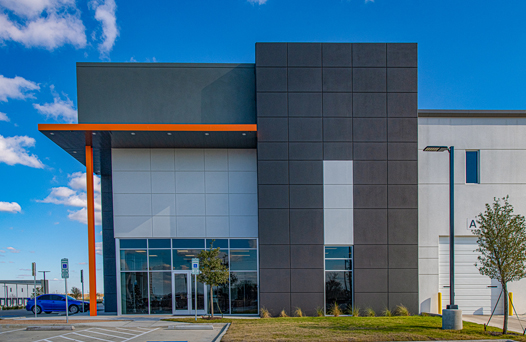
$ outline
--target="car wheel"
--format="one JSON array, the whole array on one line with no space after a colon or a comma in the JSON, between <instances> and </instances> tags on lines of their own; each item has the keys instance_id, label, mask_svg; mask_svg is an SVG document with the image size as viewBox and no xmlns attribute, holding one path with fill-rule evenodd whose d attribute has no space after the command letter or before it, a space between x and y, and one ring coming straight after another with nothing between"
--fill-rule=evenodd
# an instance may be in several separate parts
<instances>
[{"instance_id":1,"label":"car wheel","mask_svg":"<svg viewBox=\"0 0 526 342\"><path fill-rule=\"evenodd\" d=\"M69 308L69 313L72 314L77 314L79 311L79 307L75 305L71 305Z\"/></svg>"},{"instance_id":2,"label":"car wheel","mask_svg":"<svg viewBox=\"0 0 526 342\"><path fill-rule=\"evenodd\" d=\"M42 312L42 310L40 306L36 306L36 309L35 309L35 305L32 309L32 312L35 313L35 310L36 310L36 314L41 314Z\"/></svg>"}]
</instances>

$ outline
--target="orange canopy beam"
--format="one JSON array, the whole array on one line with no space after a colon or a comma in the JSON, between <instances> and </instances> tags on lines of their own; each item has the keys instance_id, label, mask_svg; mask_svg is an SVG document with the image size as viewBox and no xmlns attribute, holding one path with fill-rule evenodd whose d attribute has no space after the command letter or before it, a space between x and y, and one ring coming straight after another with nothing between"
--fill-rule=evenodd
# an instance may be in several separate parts
<instances>
[{"instance_id":1,"label":"orange canopy beam","mask_svg":"<svg viewBox=\"0 0 526 342\"><path fill-rule=\"evenodd\" d=\"M96 279L96 260L95 237L95 227L94 204L93 160L93 151L91 146L86 146L86 172L87 194L88 234L89 273L89 284L90 306L90 316L97 316L97 302Z\"/></svg>"},{"instance_id":2,"label":"orange canopy beam","mask_svg":"<svg viewBox=\"0 0 526 342\"><path fill-rule=\"evenodd\" d=\"M238 131L240 132L257 131L257 124L39 124L38 127L39 131L179 131L212 132L216 131L219 132Z\"/></svg>"}]
</instances>

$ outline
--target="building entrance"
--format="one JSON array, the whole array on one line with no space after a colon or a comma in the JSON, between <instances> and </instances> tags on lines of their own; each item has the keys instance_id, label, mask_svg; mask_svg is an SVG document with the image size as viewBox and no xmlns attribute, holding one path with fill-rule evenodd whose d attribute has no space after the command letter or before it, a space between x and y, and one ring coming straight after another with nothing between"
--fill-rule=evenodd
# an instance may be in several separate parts
<instances>
[{"instance_id":1,"label":"building entrance","mask_svg":"<svg viewBox=\"0 0 526 342\"><path fill-rule=\"evenodd\" d=\"M195 315L195 306L196 292L194 276L192 276L190 271L174 271L172 274L172 301L173 315ZM205 291L205 285L199 282L197 283L197 312L199 315L206 314L207 306L207 291Z\"/></svg>"}]
</instances>

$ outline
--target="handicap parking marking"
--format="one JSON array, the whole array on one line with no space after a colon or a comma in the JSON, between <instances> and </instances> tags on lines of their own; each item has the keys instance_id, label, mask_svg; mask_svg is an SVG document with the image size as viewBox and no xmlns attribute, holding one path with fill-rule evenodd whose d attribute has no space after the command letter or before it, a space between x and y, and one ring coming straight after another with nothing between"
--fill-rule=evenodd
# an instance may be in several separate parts
<instances>
[{"instance_id":1,"label":"handicap parking marking","mask_svg":"<svg viewBox=\"0 0 526 342\"><path fill-rule=\"evenodd\" d=\"M71 332L64 334L38 340L37 342L57 342L65 340L79 342L86 342L84 339L95 342L99 341L108 342L126 342L137 338L159 329L160 328L147 329L149 330L136 331L128 330L128 332L124 332L116 330L112 330L94 327L82 330L78 332ZM111 335L107 332L113 333Z\"/></svg>"}]
</instances>

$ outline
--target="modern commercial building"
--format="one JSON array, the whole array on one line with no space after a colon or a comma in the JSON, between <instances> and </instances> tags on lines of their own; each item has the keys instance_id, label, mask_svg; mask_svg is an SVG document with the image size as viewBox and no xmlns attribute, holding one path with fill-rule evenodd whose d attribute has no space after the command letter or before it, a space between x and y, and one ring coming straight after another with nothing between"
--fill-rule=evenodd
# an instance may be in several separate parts
<instances>
[{"instance_id":1,"label":"modern commercial building","mask_svg":"<svg viewBox=\"0 0 526 342\"><path fill-rule=\"evenodd\" d=\"M34 292L34 280L0 280L0 306L13 307L13 306L26 305L28 298L31 298ZM40 280L37 283L37 288L45 289L48 285L48 281Z\"/></svg>"},{"instance_id":2,"label":"modern commercial building","mask_svg":"<svg viewBox=\"0 0 526 342\"><path fill-rule=\"evenodd\" d=\"M219 246L230 271L230 283L214 290L214 308L226 314L256 314L262 306L275 314L284 309L288 314L297 307L312 315L318 307L329 310L332 305L370 307L377 311L403 304L412 312L438 311L438 294L446 283L442 256L447 250L441 236L447 236L447 166L444 156L422 154L424 144L454 145L458 141L459 149L482 151L496 140L478 138L465 146L460 143L478 132L457 131L465 136L452 137L451 124L466 128L460 112L454 120L445 112L422 111L418 119L417 44L257 43L255 64L77 63L78 125L39 125L40 131L101 177L105 308L119 314L194 313L193 297L198 295L197 313L208 311L208 291L199 283L196 294L190 275L190 259L206 248ZM489 202L501 192L495 192L487 199L479 193L476 201L462 206L456 217L463 222L483 210L479 202ZM509 126L524 124L506 121L506 113L493 113ZM494 181L477 168L478 181ZM94 235L90 235L90 258L94 256ZM485 152L467 157L482 162ZM470 233L458 223L459 235ZM509 181L519 180L519 170ZM488 186L485 193L497 190Z\"/></svg>"}]
</instances>

